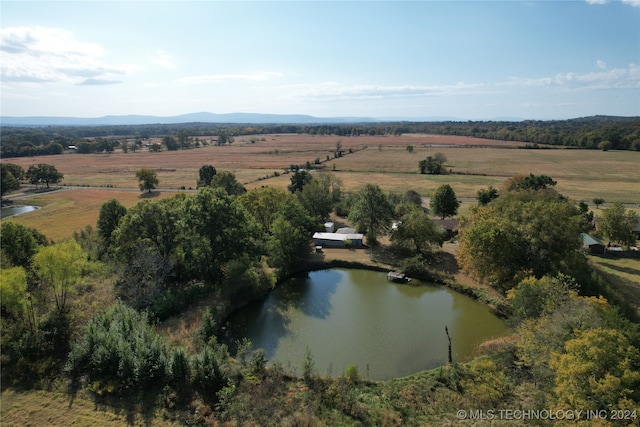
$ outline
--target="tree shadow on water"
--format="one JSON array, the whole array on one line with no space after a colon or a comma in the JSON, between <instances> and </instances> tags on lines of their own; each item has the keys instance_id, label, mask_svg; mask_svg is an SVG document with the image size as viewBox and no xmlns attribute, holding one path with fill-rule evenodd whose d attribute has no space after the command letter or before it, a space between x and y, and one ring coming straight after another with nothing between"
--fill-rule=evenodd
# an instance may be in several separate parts
<instances>
[{"instance_id":1,"label":"tree shadow on water","mask_svg":"<svg viewBox=\"0 0 640 427\"><path fill-rule=\"evenodd\" d=\"M287 283L287 287L282 289L282 296L280 300L283 307L287 309L300 309L305 315L320 319L325 319L330 315L332 310L331 297L337 290L337 285L342 279L340 272L333 270L321 270L313 272L309 275L292 279L292 283Z\"/></svg>"},{"instance_id":2,"label":"tree shadow on water","mask_svg":"<svg viewBox=\"0 0 640 427\"><path fill-rule=\"evenodd\" d=\"M332 311L331 295L335 293L342 276L339 272L330 270L310 273L314 276L305 275L297 276L280 285L263 300L249 305L229 319L228 332L224 340L233 353L236 349L238 341L245 337L249 338L255 348L262 348L265 352L265 356L269 359L275 355L281 339L296 333L296 311L299 310L303 315L319 319L326 319Z\"/></svg>"}]
</instances>

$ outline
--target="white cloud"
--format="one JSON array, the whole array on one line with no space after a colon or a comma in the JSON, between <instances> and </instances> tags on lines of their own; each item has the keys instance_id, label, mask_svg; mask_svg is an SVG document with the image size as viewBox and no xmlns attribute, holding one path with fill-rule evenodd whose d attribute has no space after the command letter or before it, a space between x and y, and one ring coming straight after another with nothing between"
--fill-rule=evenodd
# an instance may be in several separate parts
<instances>
[{"instance_id":1,"label":"white cloud","mask_svg":"<svg viewBox=\"0 0 640 427\"><path fill-rule=\"evenodd\" d=\"M607 4L612 0L586 0L587 3L591 5L602 5ZM622 3L630 5L636 7L640 7L640 0L621 0Z\"/></svg>"},{"instance_id":2,"label":"white cloud","mask_svg":"<svg viewBox=\"0 0 640 427\"><path fill-rule=\"evenodd\" d=\"M258 73L242 74L230 74L208 75L192 76L179 79L179 82L196 84L207 83L212 83L230 81L265 81L274 78L278 78L284 76L280 73L274 72L256 72Z\"/></svg>"},{"instance_id":3,"label":"white cloud","mask_svg":"<svg viewBox=\"0 0 640 427\"><path fill-rule=\"evenodd\" d=\"M291 85L287 87L292 97L319 100L369 100L389 98L433 96L458 95L466 95L495 92L482 83L472 84L461 82L451 85L373 85L369 84L359 85L343 85L333 82Z\"/></svg>"},{"instance_id":4,"label":"white cloud","mask_svg":"<svg viewBox=\"0 0 640 427\"><path fill-rule=\"evenodd\" d=\"M173 55L170 54L161 49L156 50L156 55L151 61L156 64L168 69L175 69L176 66L173 60Z\"/></svg>"},{"instance_id":5,"label":"white cloud","mask_svg":"<svg viewBox=\"0 0 640 427\"><path fill-rule=\"evenodd\" d=\"M607 67L607 65L605 61L601 60L598 60L596 61L598 68L602 69L606 69Z\"/></svg>"},{"instance_id":6,"label":"white cloud","mask_svg":"<svg viewBox=\"0 0 640 427\"><path fill-rule=\"evenodd\" d=\"M79 84L89 81L108 81L115 82L113 76L126 74L126 68L108 65L99 60L104 53L102 48L98 45L77 40L72 33L61 29L37 27L8 27L0 30L0 49L3 53L0 68L0 75L3 82L33 83L52 82L63 82Z\"/></svg>"},{"instance_id":7,"label":"white cloud","mask_svg":"<svg viewBox=\"0 0 640 427\"><path fill-rule=\"evenodd\" d=\"M86 79L80 83L77 84L83 86L92 85L108 85L121 83L121 81L114 80L100 79L93 78L90 78Z\"/></svg>"},{"instance_id":8,"label":"white cloud","mask_svg":"<svg viewBox=\"0 0 640 427\"><path fill-rule=\"evenodd\" d=\"M511 78L509 81L502 84L510 86L551 87L551 86L564 87L575 89L627 89L640 88L640 67L635 64L629 64L628 68L618 68L582 74L572 72L557 74L552 77L531 78L521 77ZM597 61L599 66L601 61Z\"/></svg>"}]
</instances>

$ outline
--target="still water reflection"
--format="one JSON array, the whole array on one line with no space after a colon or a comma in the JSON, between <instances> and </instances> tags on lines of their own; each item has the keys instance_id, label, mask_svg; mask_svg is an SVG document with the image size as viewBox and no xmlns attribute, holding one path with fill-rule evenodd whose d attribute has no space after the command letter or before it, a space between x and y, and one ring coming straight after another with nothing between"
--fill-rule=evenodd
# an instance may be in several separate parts
<instances>
[{"instance_id":1,"label":"still water reflection","mask_svg":"<svg viewBox=\"0 0 640 427\"><path fill-rule=\"evenodd\" d=\"M39 208L40 207L34 206L9 206L0 208L0 219L2 219L17 215L24 213L30 212Z\"/></svg>"},{"instance_id":2,"label":"still water reflection","mask_svg":"<svg viewBox=\"0 0 640 427\"><path fill-rule=\"evenodd\" d=\"M278 361L300 373L303 359L307 348L312 352L318 374L341 375L349 365L357 365L360 373L372 379L381 380L402 376L433 368L446 363L448 342L445 332L446 325L452 337L453 357L458 360L471 356L483 340L508 333L506 325L485 306L470 298L443 287L419 283L419 286L387 282L385 273L364 270L330 269L310 273L283 283L263 300L252 304L230 318L228 331L230 342L247 336L256 348L264 348L269 361Z\"/></svg>"}]
</instances>

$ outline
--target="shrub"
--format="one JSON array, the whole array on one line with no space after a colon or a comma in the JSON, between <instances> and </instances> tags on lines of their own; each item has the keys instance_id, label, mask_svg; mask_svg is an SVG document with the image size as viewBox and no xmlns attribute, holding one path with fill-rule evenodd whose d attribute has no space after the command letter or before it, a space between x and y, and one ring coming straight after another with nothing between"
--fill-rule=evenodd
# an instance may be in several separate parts
<instances>
[{"instance_id":1,"label":"shrub","mask_svg":"<svg viewBox=\"0 0 640 427\"><path fill-rule=\"evenodd\" d=\"M95 315L88 324L83 338L72 347L67 366L67 370L75 380L84 375L89 383L89 388L98 394L132 390L147 390L164 384L168 381L169 365L168 350L166 344L149 323L146 313L139 313L123 304L119 303L108 308L105 312Z\"/></svg>"},{"instance_id":2,"label":"shrub","mask_svg":"<svg viewBox=\"0 0 640 427\"><path fill-rule=\"evenodd\" d=\"M351 365L346 368L344 376L350 381L356 381L360 378L359 377L358 369L356 365Z\"/></svg>"}]
</instances>

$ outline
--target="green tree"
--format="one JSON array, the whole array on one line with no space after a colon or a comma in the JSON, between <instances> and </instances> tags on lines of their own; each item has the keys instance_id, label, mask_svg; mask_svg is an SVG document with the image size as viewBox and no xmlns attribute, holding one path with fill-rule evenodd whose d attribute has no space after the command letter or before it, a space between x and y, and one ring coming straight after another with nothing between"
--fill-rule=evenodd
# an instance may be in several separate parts
<instances>
[{"instance_id":1,"label":"green tree","mask_svg":"<svg viewBox=\"0 0 640 427\"><path fill-rule=\"evenodd\" d=\"M517 175L507 180L504 186L504 191L518 191L531 190L538 191L552 188L558 183L550 177L545 175L536 175L530 174L529 176Z\"/></svg>"},{"instance_id":2,"label":"green tree","mask_svg":"<svg viewBox=\"0 0 640 427\"><path fill-rule=\"evenodd\" d=\"M301 191L296 193L300 201L317 223L321 224L328 219L336 203L340 201L342 192L340 180L329 173L323 173L316 177L308 184L303 186Z\"/></svg>"},{"instance_id":3,"label":"green tree","mask_svg":"<svg viewBox=\"0 0 640 427\"><path fill-rule=\"evenodd\" d=\"M470 216L461 226L459 236L460 246L457 254L458 260L463 270L482 282L490 284L504 291L512 287L526 277L531 275L538 278L548 275L554 276L560 272L571 274L569 266L572 260L579 255L580 246L579 235L582 225L582 217L577 208L567 201L552 197L547 191L515 192L505 194L487 206L479 206L472 209Z\"/></svg>"},{"instance_id":4,"label":"green tree","mask_svg":"<svg viewBox=\"0 0 640 427\"><path fill-rule=\"evenodd\" d=\"M238 196L245 193L246 189L241 183L236 180L236 175L229 171L225 171L215 175L211 180L210 186L214 188L221 188L226 191L229 195L233 195Z\"/></svg>"},{"instance_id":5,"label":"green tree","mask_svg":"<svg viewBox=\"0 0 640 427\"><path fill-rule=\"evenodd\" d=\"M542 316L525 319L516 329L516 355L521 363L525 366L532 376L534 381L546 388L553 387L555 375L550 365L554 354L563 353L567 341L572 339L582 331L600 327L603 323L603 316L611 309L604 299L592 297L579 297L575 291L569 291L569 298L565 298L564 291L559 294L561 303L553 301L553 295L539 295L543 304ZM557 306L551 312L545 310L553 305Z\"/></svg>"},{"instance_id":6,"label":"green tree","mask_svg":"<svg viewBox=\"0 0 640 427\"><path fill-rule=\"evenodd\" d=\"M281 189L270 187L260 187L247 192L240 196L239 200L260 225L264 233L268 233L273 222L279 214L281 207L292 195Z\"/></svg>"},{"instance_id":7,"label":"green tree","mask_svg":"<svg viewBox=\"0 0 640 427\"><path fill-rule=\"evenodd\" d=\"M401 218L401 223L395 231L391 235L391 242L395 245L403 247L407 247L416 252L424 255L431 252L434 247L443 245L444 240L445 230L435 224L428 216L423 209L414 205L409 212Z\"/></svg>"},{"instance_id":8,"label":"green tree","mask_svg":"<svg viewBox=\"0 0 640 427\"><path fill-rule=\"evenodd\" d=\"M590 407L596 410L606 410L619 409L636 410L638 400L640 400L640 351L630 343L626 336L619 331L611 329L597 328L584 331L565 343L565 352L554 353L549 364L555 373L555 393L561 401L572 408L583 407Z\"/></svg>"},{"instance_id":9,"label":"green tree","mask_svg":"<svg viewBox=\"0 0 640 427\"><path fill-rule=\"evenodd\" d=\"M128 265L141 255L141 250L154 254L154 258L160 263L163 271L169 270L180 264L181 258L179 253L180 249L182 208L186 195L182 193L169 198L157 200L143 200L127 210L126 214L121 218L111 236L112 245L111 250L118 263Z\"/></svg>"},{"instance_id":10,"label":"green tree","mask_svg":"<svg viewBox=\"0 0 640 427\"><path fill-rule=\"evenodd\" d=\"M270 233L267 242L267 250L270 264L279 269L282 275L292 272L296 267L300 265L310 253L311 234L304 227L295 225L290 221L286 219L282 216L278 216L271 225Z\"/></svg>"},{"instance_id":11,"label":"green tree","mask_svg":"<svg viewBox=\"0 0 640 427\"><path fill-rule=\"evenodd\" d=\"M215 281L221 278L224 264L246 253L252 260L256 258L260 250L259 244L261 233L258 225L254 219L239 201L222 190L209 187L203 187L193 196L187 198L184 203L184 211L182 222L184 236L184 257L187 270L192 277Z\"/></svg>"},{"instance_id":12,"label":"green tree","mask_svg":"<svg viewBox=\"0 0 640 427\"><path fill-rule=\"evenodd\" d=\"M69 295L75 292L76 285L80 279L84 266L85 268L87 258L86 254L74 239L69 241L42 248L33 258L33 268L41 282L50 289L53 294L56 306L59 313L65 313L67 310L67 300Z\"/></svg>"},{"instance_id":13,"label":"green tree","mask_svg":"<svg viewBox=\"0 0 640 427\"><path fill-rule=\"evenodd\" d=\"M426 159L424 160L420 160L418 163L420 174L426 174L427 172L427 161Z\"/></svg>"},{"instance_id":14,"label":"green tree","mask_svg":"<svg viewBox=\"0 0 640 427\"><path fill-rule=\"evenodd\" d=\"M136 177L139 182L139 187L141 191L145 191L151 192L151 190L155 189L159 183L156 171L150 168L140 168L136 173Z\"/></svg>"},{"instance_id":15,"label":"green tree","mask_svg":"<svg viewBox=\"0 0 640 427\"><path fill-rule=\"evenodd\" d=\"M31 184L36 184L44 182L49 189L49 183L54 184L58 182L63 179L63 174L57 171L57 169L52 165L41 163L37 165L31 165L25 174L27 178Z\"/></svg>"},{"instance_id":16,"label":"green tree","mask_svg":"<svg viewBox=\"0 0 640 427\"><path fill-rule=\"evenodd\" d=\"M179 149L180 148L180 144L178 142L174 137L170 136L165 136L162 141L165 146L166 146L168 151L174 151Z\"/></svg>"},{"instance_id":17,"label":"green tree","mask_svg":"<svg viewBox=\"0 0 640 427\"><path fill-rule=\"evenodd\" d=\"M633 230L638 222L638 216L632 211L627 211L622 202L616 202L611 206L603 210L598 222L598 230L611 241L621 244L628 247L634 244L636 240Z\"/></svg>"},{"instance_id":18,"label":"green tree","mask_svg":"<svg viewBox=\"0 0 640 427\"><path fill-rule=\"evenodd\" d=\"M231 145L234 141L234 139L233 134L231 134L224 130L223 130L219 132L217 141L216 145L221 146L227 144Z\"/></svg>"},{"instance_id":19,"label":"green tree","mask_svg":"<svg viewBox=\"0 0 640 427\"><path fill-rule=\"evenodd\" d=\"M209 164L202 166L199 170L199 178L197 182L197 187L207 186L211 185L211 182L215 175L216 175L217 171L215 167Z\"/></svg>"},{"instance_id":20,"label":"green tree","mask_svg":"<svg viewBox=\"0 0 640 427\"><path fill-rule=\"evenodd\" d=\"M24 170L18 165L13 164L9 163L0 163L0 185L1 189L0 196L1 197L10 192L16 190L20 188L20 182L24 177Z\"/></svg>"},{"instance_id":21,"label":"green tree","mask_svg":"<svg viewBox=\"0 0 640 427\"><path fill-rule=\"evenodd\" d=\"M430 202L430 207L434 215L441 216L443 220L446 216L456 216L460 203L457 199L454 190L447 184L439 186Z\"/></svg>"},{"instance_id":22,"label":"green tree","mask_svg":"<svg viewBox=\"0 0 640 427\"><path fill-rule=\"evenodd\" d=\"M112 234L117 227L120 219L126 215L127 209L116 199L111 199L102 204L97 222L98 233L104 241L107 248L110 244Z\"/></svg>"},{"instance_id":23,"label":"green tree","mask_svg":"<svg viewBox=\"0 0 640 427\"><path fill-rule=\"evenodd\" d=\"M599 143L598 148L603 151L608 151L612 149L613 147L613 146L612 142L608 140L604 140Z\"/></svg>"},{"instance_id":24,"label":"green tree","mask_svg":"<svg viewBox=\"0 0 640 427\"><path fill-rule=\"evenodd\" d=\"M349 220L360 230L366 233L368 242L375 245L378 236L387 232L390 227L390 223L393 217L393 207L378 185L369 183L359 190L353 197L352 205L349 214Z\"/></svg>"},{"instance_id":25,"label":"green tree","mask_svg":"<svg viewBox=\"0 0 640 427\"><path fill-rule=\"evenodd\" d=\"M552 278L548 276L538 279L533 277L529 277L523 280L506 294L511 302L513 317L519 321L523 321L527 319L536 318L549 314L567 302L569 298L571 290L576 287L572 280L566 276L560 275L558 277Z\"/></svg>"},{"instance_id":26,"label":"green tree","mask_svg":"<svg viewBox=\"0 0 640 427\"><path fill-rule=\"evenodd\" d=\"M419 161L419 168L421 174L442 174L444 171L444 165L447 160L446 156L442 153L435 153L434 156L429 156L424 160Z\"/></svg>"},{"instance_id":27,"label":"green tree","mask_svg":"<svg viewBox=\"0 0 640 427\"><path fill-rule=\"evenodd\" d=\"M488 189L484 189L478 190L477 195L478 204L484 206L486 205L499 196L498 190L489 185Z\"/></svg>"},{"instance_id":28,"label":"green tree","mask_svg":"<svg viewBox=\"0 0 640 427\"><path fill-rule=\"evenodd\" d=\"M27 276L23 267L13 267L11 268L4 268L0 269L0 293L3 317L7 315L11 316L15 319L21 319L27 311ZM7 320L5 319L3 323Z\"/></svg>"},{"instance_id":29,"label":"green tree","mask_svg":"<svg viewBox=\"0 0 640 427\"><path fill-rule=\"evenodd\" d=\"M46 237L36 230L11 221L5 221L0 224L0 249L2 253L3 259L9 262L10 266L20 266L28 268L31 262L32 257L36 254L40 246L47 244ZM2 266L7 268L7 265Z\"/></svg>"},{"instance_id":30,"label":"green tree","mask_svg":"<svg viewBox=\"0 0 640 427\"><path fill-rule=\"evenodd\" d=\"M601 207L599 206L605 203L605 200L602 198L595 198L592 200L593 204L595 204L597 208Z\"/></svg>"},{"instance_id":31,"label":"green tree","mask_svg":"<svg viewBox=\"0 0 640 427\"><path fill-rule=\"evenodd\" d=\"M291 193L295 193L297 191L302 191L305 185L309 184L313 179L312 175L308 171L304 170L296 170L293 174L290 179L291 183L288 187L288 189Z\"/></svg>"}]
</instances>

